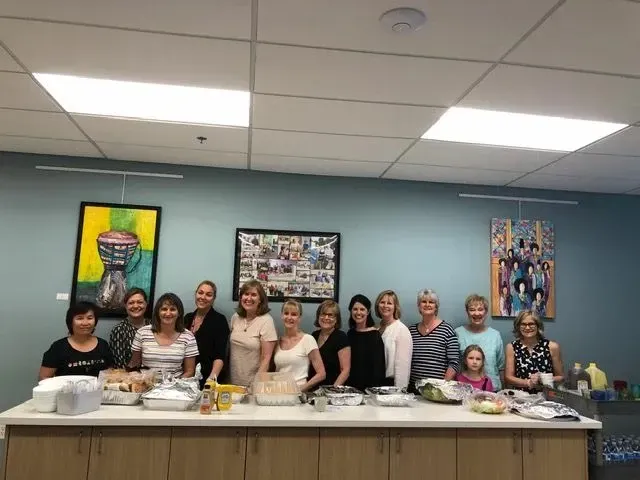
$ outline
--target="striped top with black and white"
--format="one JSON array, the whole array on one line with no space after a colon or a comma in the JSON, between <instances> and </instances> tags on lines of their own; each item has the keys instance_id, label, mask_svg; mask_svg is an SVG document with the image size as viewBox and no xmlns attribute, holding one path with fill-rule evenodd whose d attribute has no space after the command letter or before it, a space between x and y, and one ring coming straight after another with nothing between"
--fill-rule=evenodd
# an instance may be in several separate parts
<instances>
[{"instance_id":1,"label":"striped top with black and white","mask_svg":"<svg viewBox=\"0 0 640 480\"><path fill-rule=\"evenodd\" d=\"M132 343L131 350L136 352L140 351L142 355L142 365L151 369L163 370L178 375L183 374L183 362L185 358L196 357L199 353L195 337L188 329L181 332L174 342L170 345L159 345L149 324L138 329Z\"/></svg>"},{"instance_id":2,"label":"striped top with black and white","mask_svg":"<svg viewBox=\"0 0 640 480\"><path fill-rule=\"evenodd\" d=\"M409 327L413 343L413 351L410 375L410 386L414 385L417 380L429 378L443 379L448 368L452 368L458 373L460 368L460 356L459 343L454 330L450 325L443 321L426 335L422 335L418 329L418 323Z\"/></svg>"}]
</instances>

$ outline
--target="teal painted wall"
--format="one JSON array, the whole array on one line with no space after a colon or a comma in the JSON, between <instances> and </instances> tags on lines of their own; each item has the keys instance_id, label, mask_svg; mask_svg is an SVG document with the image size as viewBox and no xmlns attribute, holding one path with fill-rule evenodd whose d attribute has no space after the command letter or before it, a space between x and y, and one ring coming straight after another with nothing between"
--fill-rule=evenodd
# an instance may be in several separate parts
<instances>
[{"instance_id":1,"label":"teal painted wall","mask_svg":"<svg viewBox=\"0 0 640 480\"><path fill-rule=\"evenodd\" d=\"M552 192L381 180L301 176L180 166L126 163L97 160L0 153L0 379L0 410L29 398L43 353L52 341L65 335L64 314L68 304L55 300L55 293L70 291L80 201L120 202L122 183L118 176L36 171L35 164L147 171L184 174L184 180L129 177L127 183L125 202L163 206L163 212L156 292L176 291L191 309L193 289L202 278L213 279L219 286L218 308L229 316L232 312L231 289L235 227L244 227L339 231L342 235L340 298L345 307L351 295L361 292L374 298L381 289L392 288L399 292L407 323L416 321L415 292L429 286L441 295L441 317L457 326L465 321L463 300L470 291L488 295L489 229L491 217L518 217L517 205L509 202L458 199L459 192L521 195L578 200L581 205L525 204L521 216L555 221L557 252L557 318L547 324L547 336L560 342L566 362L595 360L613 377L640 381L634 356L640 334L635 301L637 297L640 229L636 220L640 205L640 197ZM501 331L506 341L511 339L511 321L492 320L490 324ZM116 320L102 319L97 333L105 338ZM304 313L304 327L310 331L315 307L310 304Z\"/></svg>"}]
</instances>

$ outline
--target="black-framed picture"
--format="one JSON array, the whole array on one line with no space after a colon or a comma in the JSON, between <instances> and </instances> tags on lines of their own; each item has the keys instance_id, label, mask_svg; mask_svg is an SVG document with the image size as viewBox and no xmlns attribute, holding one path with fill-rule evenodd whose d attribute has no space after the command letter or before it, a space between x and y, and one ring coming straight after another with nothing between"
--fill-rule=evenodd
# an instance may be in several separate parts
<instances>
[{"instance_id":1,"label":"black-framed picture","mask_svg":"<svg viewBox=\"0 0 640 480\"><path fill-rule=\"evenodd\" d=\"M161 207L123 204L82 202L80 208L73 278L71 293L71 303L87 301L97 304L101 309L101 315L107 317L116 317L125 316L124 297L127 290L134 287L142 288L148 296L147 318L151 316L154 296L161 214Z\"/></svg>"},{"instance_id":2,"label":"black-framed picture","mask_svg":"<svg viewBox=\"0 0 640 480\"><path fill-rule=\"evenodd\" d=\"M287 298L292 298L301 302L318 303L328 299L338 301L340 254L340 234L333 232L317 232L237 228L236 233L235 259L233 283L233 299L238 300L239 290L244 282L255 279L261 282L270 300L281 301Z\"/></svg>"}]
</instances>

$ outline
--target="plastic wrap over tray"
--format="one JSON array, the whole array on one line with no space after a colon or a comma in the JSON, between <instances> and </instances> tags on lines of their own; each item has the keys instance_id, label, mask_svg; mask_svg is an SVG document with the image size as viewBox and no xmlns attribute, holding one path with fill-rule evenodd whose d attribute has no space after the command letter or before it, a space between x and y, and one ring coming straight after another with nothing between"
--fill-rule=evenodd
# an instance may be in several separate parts
<instances>
[{"instance_id":1,"label":"plastic wrap over tray","mask_svg":"<svg viewBox=\"0 0 640 480\"><path fill-rule=\"evenodd\" d=\"M371 402L378 406L403 407L411 405L415 400L415 396L412 394L408 394L405 389L399 387L389 386L384 386L382 387L372 387L364 391L369 395Z\"/></svg>"}]
</instances>

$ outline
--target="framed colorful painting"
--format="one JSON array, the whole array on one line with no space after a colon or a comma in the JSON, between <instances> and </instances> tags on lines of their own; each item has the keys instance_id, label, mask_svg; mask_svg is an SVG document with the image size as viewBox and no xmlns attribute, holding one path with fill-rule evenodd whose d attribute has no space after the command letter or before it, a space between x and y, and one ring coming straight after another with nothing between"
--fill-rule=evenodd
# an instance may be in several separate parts
<instances>
[{"instance_id":1,"label":"framed colorful painting","mask_svg":"<svg viewBox=\"0 0 640 480\"><path fill-rule=\"evenodd\" d=\"M114 317L127 315L124 308L124 296L127 290L134 287L142 288L147 294L148 302L147 316L150 317L153 304L161 214L161 207L119 204L81 202L71 296L71 302L89 301L97 304L101 309L101 316Z\"/></svg>"},{"instance_id":2,"label":"framed colorful painting","mask_svg":"<svg viewBox=\"0 0 640 480\"><path fill-rule=\"evenodd\" d=\"M555 257L554 228L552 222L537 220L518 220L493 218L491 224L491 278L492 316L513 317L523 310L533 310L542 318L554 318L556 309L555 284Z\"/></svg>"},{"instance_id":3,"label":"framed colorful painting","mask_svg":"<svg viewBox=\"0 0 640 480\"><path fill-rule=\"evenodd\" d=\"M338 301L340 255L340 233L249 229L237 229L236 236L235 261L233 283L233 299L238 300L239 290L242 284L249 280L256 279L261 282L270 301L282 301L287 298L293 298L301 302L318 303L328 299Z\"/></svg>"}]
</instances>

